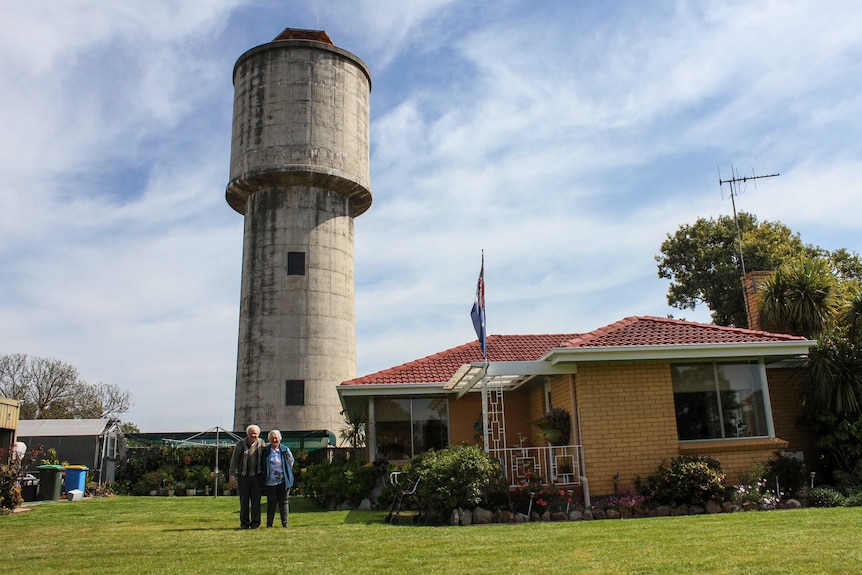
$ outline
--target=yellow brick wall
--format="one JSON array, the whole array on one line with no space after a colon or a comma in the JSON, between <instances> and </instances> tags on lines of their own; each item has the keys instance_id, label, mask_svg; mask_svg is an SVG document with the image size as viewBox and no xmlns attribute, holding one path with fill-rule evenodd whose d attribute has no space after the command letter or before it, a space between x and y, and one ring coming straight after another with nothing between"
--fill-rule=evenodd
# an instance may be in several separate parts
<instances>
[{"instance_id":1,"label":"yellow brick wall","mask_svg":"<svg viewBox=\"0 0 862 575\"><path fill-rule=\"evenodd\" d=\"M541 446L547 444L538 428L531 424L546 412L544 398L544 386L538 385L529 390L528 395L529 419L526 433L530 438L530 444L534 446Z\"/></svg>"},{"instance_id":2,"label":"yellow brick wall","mask_svg":"<svg viewBox=\"0 0 862 575\"><path fill-rule=\"evenodd\" d=\"M481 422L482 411L481 392L467 394L457 401L453 396L449 398L450 444L457 445L464 443L483 445L482 431L474 428L475 423ZM532 424L532 392L517 391L504 394L504 408L506 420L506 441L508 447L518 446L519 441L519 432L529 437L524 445L531 445L532 435L535 428ZM479 439L474 439L477 434Z\"/></svg>"},{"instance_id":3,"label":"yellow brick wall","mask_svg":"<svg viewBox=\"0 0 862 575\"><path fill-rule=\"evenodd\" d=\"M481 422L482 410L481 393L469 393L457 401L454 396L450 396L448 405L449 411L449 436L451 445L461 445L462 443L483 445L482 431L476 431L474 426L477 422ZM475 440L474 435L479 435L479 441Z\"/></svg>"},{"instance_id":4,"label":"yellow brick wall","mask_svg":"<svg viewBox=\"0 0 862 575\"><path fill-rule=\"evenodd\" d=\"M680 444L680 454L692 454L715 457L721 464L721 468L726 476L726 485L731 486L739 483L740 475L753 470L758 463L764 463L773 457L776 451L784 449L787 445L786 441L776 438L745 438L741 439L688 442Z\"/></svg>"},{"instance_id":5,"label":"yellow brick wall","mask_svg":"<svg viewBox=\"0 0 862 575\"><path fill-rule=\"evenodd\" d=\"M655 470L662 460L677 457L679 451L670 368L668 363L646 363L642 364L579 365L575 386L576 402L580 412L586 474L592 496L611 495L614 491L614 475L619 474L619 487L632 487L637 476L644 478Z\"/></svg>"},{"instance_id":6,"label":"yellow brick wall","mask_svg":"<svg viewBox=\"0 0 862 575\"><path fill-rule=\"evenodd\" d=\"M532 437L535 428L532 424L532 407L531 402L532 392L515 391L513 392L504 394L504 407L506 418L506 438L508 447L514 447L519 445L519 432L528 438L524 442L525 447L531 445Z\"/></svg>"},{"instance_id":7,"label":"yellow brick wall","mask_svg":"<svg viewBox=\"0 0 862 575\"><path fill-rule=\"evenodd\" d=\"M692 442L679 443L678 439L670 368L668 363L580 365L577 374L556 376L551 379L552 405L568 410L572 417L572 443L584 445L585 468L592 497L614 494L614 475L619 474L618 485L623 488L633 486L637 476L644 478L655 470L660 463L685 453L714 456L719 460L730 484L738 482L740 474L751 470L757 463L770 460L779 449L805 450L807 459L814 439L796 423L799 411L797 388L799 374L787 369L767 369L771 402L777 438ZM506 418L507 446L518 446L518 432L530 437L525 445L544 445L541 435L532 422L545 413L543 386L538 385L529 389L506 393L504 399ZM451 444L483 443L473 425L481 419L481 393L471 393L459 400L449 398ZM577 411L580 410L582 439L578 438Z\"/></svg>"}]
</instances>

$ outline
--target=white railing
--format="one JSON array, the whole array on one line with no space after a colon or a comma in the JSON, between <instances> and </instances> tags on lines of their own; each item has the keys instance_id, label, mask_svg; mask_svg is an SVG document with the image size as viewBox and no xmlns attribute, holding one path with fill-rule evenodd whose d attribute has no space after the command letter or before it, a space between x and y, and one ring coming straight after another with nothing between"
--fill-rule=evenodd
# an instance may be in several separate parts
<instances>
[{"instance_id":1,"label":"white railing","mask_svg":"<svg viewBox=\"0 0 862 575\"><path fill-rule=\"evenodd\" d=\"M553 483L559 486L580 485L582 476L580 464L582 447L578 445L569 445L565 446L519 447L496 449L489 450L489 454L499 459L510 486L515 487L523 485L529 473L534 479L537 475L546 483Z\"/></svg>"}]
</instances>

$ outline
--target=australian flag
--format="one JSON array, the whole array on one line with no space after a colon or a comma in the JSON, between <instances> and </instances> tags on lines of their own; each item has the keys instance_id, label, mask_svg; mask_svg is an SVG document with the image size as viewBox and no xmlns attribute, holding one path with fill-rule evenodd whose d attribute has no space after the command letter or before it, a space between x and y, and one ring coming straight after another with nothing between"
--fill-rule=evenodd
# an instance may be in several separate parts
<instances>
[{"instance_id":1,"label":"australian flag","mask_svg":"<svg viewBox=\"0 0 862 575\"><path fill-rule=\"evenodd\" d=\"M471 311L471 317L481 348L484 360L487 361L486 332L486 328L484 286L484 255L482 255L482 263L478 279L477 286L476 298Z\"/></svg>"}]
</instances>

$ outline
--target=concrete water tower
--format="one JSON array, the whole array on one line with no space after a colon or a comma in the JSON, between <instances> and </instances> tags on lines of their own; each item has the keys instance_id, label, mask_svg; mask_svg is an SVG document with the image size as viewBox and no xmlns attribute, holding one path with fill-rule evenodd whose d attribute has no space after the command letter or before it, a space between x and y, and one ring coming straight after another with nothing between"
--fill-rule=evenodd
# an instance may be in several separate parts
<instances>
[{"instance_id":1,"label":"concrete water tower","mask_svg":"<svg viewBox=\"0 0 862 575\"><path fill-rule=\"evenodd\" d=\"M336 385L356 376L354 290L353 219L371 207L369 155L369 106L371 79L367 66L355 55L333 45L324 31L287 29L273 41L247 51L237 60L232 77L235 89L230 177L225 196L230 206L245 217L234 427L238 431L255 422L265 430L327 430L336 433L343 425Z\"/></svg>"}]
</instances>

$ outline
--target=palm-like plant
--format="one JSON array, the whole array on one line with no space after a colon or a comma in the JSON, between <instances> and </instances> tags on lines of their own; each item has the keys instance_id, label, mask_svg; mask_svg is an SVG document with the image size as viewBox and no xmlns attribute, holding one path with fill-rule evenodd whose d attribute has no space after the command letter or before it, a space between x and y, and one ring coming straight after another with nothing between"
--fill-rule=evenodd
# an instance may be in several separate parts
<instances>
[{"instance_id":1,"label":"palm-like plant","mask_svg":"<svg viewBox=\"0 0 862 575\"><path fill-rule=\"evenodd\" d=\"M773 331L781 331L813 338L834 324L839 302L839 285L826 259L800 256L783 265L771 277L766 280L758 301L762 321L767 328Z\"/></svg>"},{"instance_id":2,"label":"palm-like plant","mask_svg":"<svg viewBox=\"0 0 862 575\"><path fill-rule=\"evenodd\" d=\"M862 286L858 282L851 285L847 290L847 298L840 315L841 317L841 324L847 327L849 337L857 342L862 343Z\"/></svg>"},{"instance_id":3,"label":"palm-like plant","mask_svg":"<svg viewBox=\"0 0 862 575\"><path fill-rule=\"evenodd\" d=\"M851 340L843 336L842 329L838 329L820 336L817 343L809 353L807 377L802 389L805 408L809 416L819 417L824 413L830 413L843 417L859 415L862 406L859 401L862 396L862 355L858 346Z\"/></svg>"}]
</instances>

